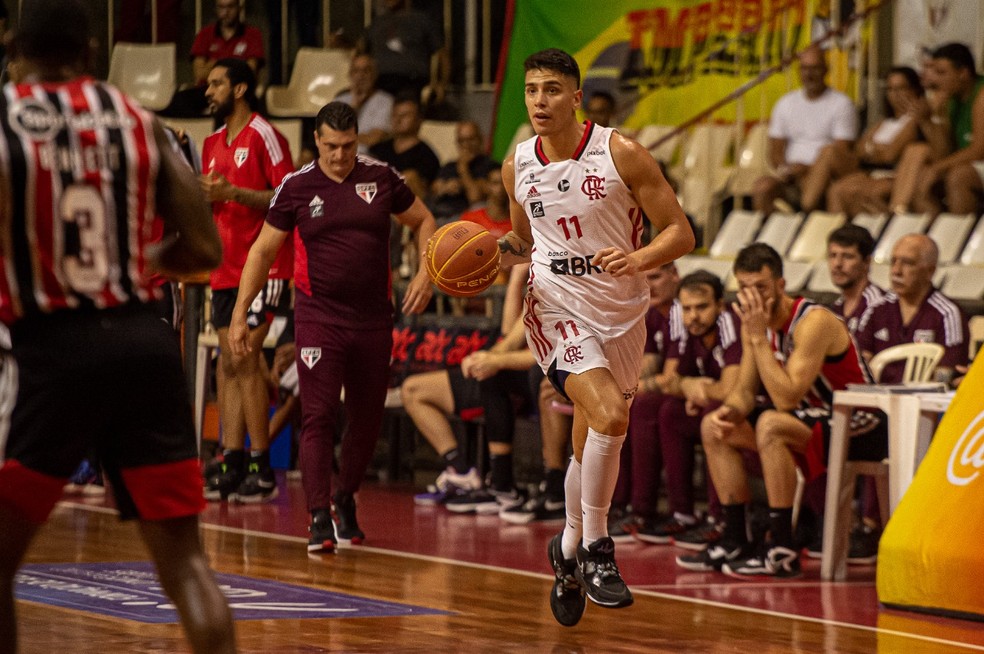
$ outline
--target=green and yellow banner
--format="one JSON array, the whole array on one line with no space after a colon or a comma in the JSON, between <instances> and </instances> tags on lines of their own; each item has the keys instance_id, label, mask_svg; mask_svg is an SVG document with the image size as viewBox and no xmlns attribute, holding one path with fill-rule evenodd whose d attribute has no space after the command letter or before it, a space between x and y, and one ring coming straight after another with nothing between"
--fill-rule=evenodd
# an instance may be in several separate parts
<instances>
[{"instance_id":1,"label":"green and yellow banner","mask_svg":"<svg viewBox=\"0 0 984 654\"><path fill-rule=\"evenodd\" d=\"M744 120L755 121L766 115L776 99L799 83L791 71L768 76L785 58L811 43L811 32L824 17L815 15L814 0L570 0L549 3L543 0L515 0L512 28L500 90L493 147L493 155L502 160L517 129L527 121L523 92L524 78L523 61L532 53L552 46L573 54L581 69L585 100L595 91L605 91L615 97L619 109L618 120L621 125L634 130L650 124L679 125L747 84L751 87L739 108L731 102L714 113L713 119L733 122L740 111ZM753 83L760 75L766 79L760 85Z\"/></svg>"}]
</instances>

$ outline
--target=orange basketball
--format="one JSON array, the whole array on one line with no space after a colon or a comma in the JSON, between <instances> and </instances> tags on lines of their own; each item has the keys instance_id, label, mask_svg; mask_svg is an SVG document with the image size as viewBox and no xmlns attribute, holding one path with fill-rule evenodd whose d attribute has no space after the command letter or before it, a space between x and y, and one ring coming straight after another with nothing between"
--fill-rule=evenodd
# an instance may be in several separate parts
<instances>
[{"instance_id":1,"label":"orange basketball","mask_svg":"<svg viewBox=\"0 0 984 654\"><path fill-rule=\"evenodd\" d=\"M479 294L495 282L500 269L500 254L496 238L483 227L475 223L467 221L456 221L437 230L428 242L426 254L426 269L432 281L442 292L459 297L467 297Z\"/></svg>"}]
</instances>

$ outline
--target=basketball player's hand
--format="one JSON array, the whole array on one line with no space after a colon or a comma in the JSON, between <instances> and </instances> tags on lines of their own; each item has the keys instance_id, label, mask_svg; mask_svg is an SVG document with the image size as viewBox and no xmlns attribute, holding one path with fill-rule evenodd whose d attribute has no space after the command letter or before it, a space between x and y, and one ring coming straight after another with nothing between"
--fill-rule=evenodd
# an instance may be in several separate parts
<instances>
[{"instance_id":1,"label":"basketball player's hand","mask_svg":"<svg viewBox=\"0 0 984 654\"><path fill-rule=\"evenodd\" d=\"M233 200L233 187L225 176L210 171L209 173L200 177L200 184L207 201L212 202L223 202Z\"/></svg>"},{"instance_id":2,"label":"basketball player's hand","mask_svg":"<svg viewBox=\"0 0 984 654\"><path fill-rule=\"evenodd\" d=\"M402 312L405 314L416 314L422 312L429 302L433 292L430 279L423 267L417 272L408 285L407 290L402 303Z\"/></svg>"},{"instance_id":3,"label":"basketball player's hand","mask_svg":"<svg viewBox=\"0 0 984 654\"><path fill-rule=\"evenodd\" d=\"M234 311L229 327L227 336L233 355L242 356L250 351L249 332L245 314Z\"/></svg>"},{"instance_id":4,"label":"basketball player's hand","mask_svg":"<svg viewBox=\"0 0 984 654\"><path fill-rule=\"evenodd\" d=\"M495 354L484 350L480 350L470 354L463 359L461 365L462 375L467 378L472 378L478 381L482 381L490 378L499 372L500 367L496 362L496 358Z\"/></svg>"},{"instance_id":5,"label":"basketball player's hand","mask_svg":"<svg viewBox=\"0 0 984 654\"><path fill-rule=\"evenodd\" d=\"M689 377L680 380L680 389L685 398L688 405L692 404L696 407L706 407L710 401L707 395L706 388L711 380L704 378Z\"/></svg>"},{"instance_id":6,"label":"basketball player's hand","mask_svg":"<svg viewBox=\"0 0 984 654\"><path fill-rule=\"evenodd\" d=\"M773 298L764 300L758 290L752 287L747 287L739 290L737 298L739 302L733 303L733 307L742 322L742 330L750 339L754 340L765 337L773 305Z\"/></svg>"},{"instance_id":7,"label":"basketball player's hand","mask_svg":"<svg viewBox=\"0 0 984 654\"><path fill-rule=\"evenodd\" d=\"M637 264L623 250L613 247L609 247L598 250L592 258L592 265L596 265L606 272L616 277L635 274L638 270Z\"/></svg>"},{"instance_id":8,"label":"basketball player's hand","mask_svg":"<svg viewBox=\"0 0 984 654\"><path fill-rule=\"evenodd\" d=\"M737 413L734 408L727 405L723 405L708 414L707 421L707 432L710 436L719 440L725 440L733 433L738 420Z\"/></svg>"}]
</instances>

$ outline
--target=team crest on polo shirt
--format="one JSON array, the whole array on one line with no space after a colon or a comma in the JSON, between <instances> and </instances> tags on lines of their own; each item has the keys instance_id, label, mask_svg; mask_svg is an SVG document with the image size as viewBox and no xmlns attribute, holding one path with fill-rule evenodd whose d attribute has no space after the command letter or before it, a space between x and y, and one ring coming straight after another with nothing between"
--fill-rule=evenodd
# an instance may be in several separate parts
<instances>
[{"instance_id":1,"label":"team crest on polo shirt","mask_svg":"<svg viewBox=\"0 0 984 654\"><path fill-rule=\"evenodd\" d=\"M321 358L321 347L306 347L301 349L301 361L311 370Z\"/></svg>"},{"instance_id":2,"label":"team crest on polo shirt","mask_svg":"<svg viewBox=\"0 0 984 654\"><path fill-rule=\"evenodd\" d=\"M931 343L936 341L935 336L935 331L931 329L918 329L913 331L913 343Z\"/></svg>"},{"instance_id":3,"label":"team crest on polo shirt","mask_svg":"<svg viewBox=\"0 0 984 654\"><path fill-rule=\"evenodd\" d=\"M248 148L244 147L240 147L235 149L234 156L234 161L237 167L241 167L246 160L248 155Z\"/></svg>"},{"instance_id":4,"label":"team crest on polo shirt","mask_svg":"<svg viewBox=\"0 0 984 654\"><path fill-rule=\"evenodd\" d=\"M371 203L377 192L377 187L376 183L365 183L363 184L356 184L355 188L357 195L367 203Z\"/></svg>"},{"instance_id":5,"label":"team crest on polo shirt","mask_svg":"<svg viewBox=\"0 0 984 654\"><path fill-rule=\"evenodd\" d=\"M310 214L312 218L323 217L324 213L324 201L318 196L316 194L309 204Z\"/></svg>"}]
</instances>

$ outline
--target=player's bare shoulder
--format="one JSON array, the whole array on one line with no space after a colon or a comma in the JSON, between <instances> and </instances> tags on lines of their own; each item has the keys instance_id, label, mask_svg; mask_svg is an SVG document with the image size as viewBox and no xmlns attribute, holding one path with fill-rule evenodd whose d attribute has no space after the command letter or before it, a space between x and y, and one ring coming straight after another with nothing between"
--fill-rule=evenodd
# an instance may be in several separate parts
<instances>
[{"instance_id":1,"label":"player's bare shoulder","mask_svg":"<svg viewBox=\"0 0 984 654\"><path fill-rule=\"evenodd\" d=\"M613 130L609 143L612 160L619 174L631 188L636 180L652 179L653 174L662 177L658 165L649 151L636 141Z\"/></svg>"},{"instance_id":2,"label":"player's bare shoulder","mask_svg":"<svg viewBox=\"0 0 984 654\"><path fill-rule=\"evenodd\" d=\"M509 196L513 198L515 183L515 152L506 157L502 164L500 173L501 175L502 182Z\"/></svg>"}]
</instances>

